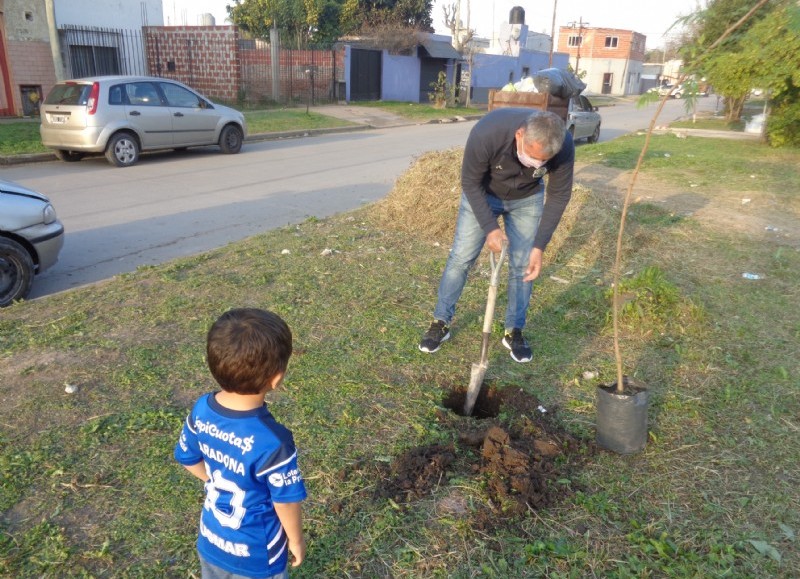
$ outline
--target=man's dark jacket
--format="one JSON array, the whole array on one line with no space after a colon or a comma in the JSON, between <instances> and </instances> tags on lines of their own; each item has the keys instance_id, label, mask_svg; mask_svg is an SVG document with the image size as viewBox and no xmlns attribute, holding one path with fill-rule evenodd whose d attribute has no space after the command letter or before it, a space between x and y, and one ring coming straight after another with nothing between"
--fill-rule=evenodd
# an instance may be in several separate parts
<instances>
[{"instance_id":1,"label":"man's dark jacket","mask_svg":"<svg viewBox=\"0 0 800 579\"><path fill-rule=\"evenodd\" d=\"M491 194L503 200L519 199L542 193L542 177L544 173L548 174L544 209L533 247L544 250L555 230L571 197L574 167L574 145L571 135L567 132L563 145L559 152L545 164L546 170L525 167L518 159L515 133L536 110L518 108L499 108L485 115L471 130L465 148L462 166L462 188L479 223L486 234L500 227L486 200L486 195Z\"/></svg>"}]
</instances>

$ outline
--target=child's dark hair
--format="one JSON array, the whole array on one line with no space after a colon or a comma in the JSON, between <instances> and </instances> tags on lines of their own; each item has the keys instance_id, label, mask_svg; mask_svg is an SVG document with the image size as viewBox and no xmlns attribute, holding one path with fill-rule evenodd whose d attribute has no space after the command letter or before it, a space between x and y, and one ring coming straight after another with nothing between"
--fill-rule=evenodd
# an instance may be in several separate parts
<instances>
[{"instance_id":1,"label":"child's dark hair","mask_svg":"<svg viewBox=\"0 0 800 579\"><path fill-rule=\"evenodd\" d=\"M256 394L262 392L267 384L278 374L286 371L292 351L292 334L287 324L275 313L255 308L231 309L219 317L209 330L207 338L207 357L210 371L223 390L239 394Z\"/></svg>"}]
</instances>

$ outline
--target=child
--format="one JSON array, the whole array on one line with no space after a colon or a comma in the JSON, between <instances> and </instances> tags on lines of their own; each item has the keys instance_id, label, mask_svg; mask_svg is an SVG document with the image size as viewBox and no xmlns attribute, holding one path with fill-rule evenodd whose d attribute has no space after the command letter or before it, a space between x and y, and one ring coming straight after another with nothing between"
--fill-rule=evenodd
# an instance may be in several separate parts
<instances>
[{"instance_id":1,"label":"child","mask_svg":"<svg viewBox=\"0 0 800 579\"><path fill-rule=\"evenodd\" d=\"M207 357L210 370L222 390L202 396L195 404L184 424L174 453L175 459L194 475L204 481L206 494L197 544L203 579L215 579L225 577L286 578L290 552L293 557L292 566L299 566L305 557L306 545L302 530L301 502L307 496L291 432L275 420L266 407L265 395L282 383L292 351L292 334L286 323L275 313L257 309L233 309L222 315L209 330L207 338Z\"/></svg>"}]
</instances>

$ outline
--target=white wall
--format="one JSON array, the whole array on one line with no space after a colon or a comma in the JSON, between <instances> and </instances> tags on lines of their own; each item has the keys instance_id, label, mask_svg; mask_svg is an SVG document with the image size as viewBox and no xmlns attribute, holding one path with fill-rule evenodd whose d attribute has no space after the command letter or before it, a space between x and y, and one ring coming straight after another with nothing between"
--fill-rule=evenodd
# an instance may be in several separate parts
<instances>
[{"instance_id":1,"label":"white wall","mask_svg":"<svg viewBox=\"0 0 800 579\"><path fill-rule=\"evenodd\" d=\"M54 0L56 20L58 26L68 25L101 27L119 29L138 29L143 25L156 26L163 26L163 13L162 0Z\"/></svg>"}]
</instances>

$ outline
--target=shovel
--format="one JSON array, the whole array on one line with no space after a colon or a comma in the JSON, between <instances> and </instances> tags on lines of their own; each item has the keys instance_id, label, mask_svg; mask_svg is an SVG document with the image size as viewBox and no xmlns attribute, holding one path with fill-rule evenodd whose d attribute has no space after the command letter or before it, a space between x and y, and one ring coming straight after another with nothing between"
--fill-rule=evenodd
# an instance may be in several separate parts
<instances>
[{"instance_id":1,"label":"shovel","mask_svg":"<svg viewBox=\"0 0 800 579\"><path fill-rule=\"evenodd\" d=\"M472 364L470 381L467 391L464 409L464 416L470 416L480 391L488 365L488 349L494 314L500 270L507 250L507 241L503 241L500 256L496 261L494 252L490 252L490 260L491 272L490 283L484 319L480 359L479 364Z\"/></svg>"}]
</instances>

